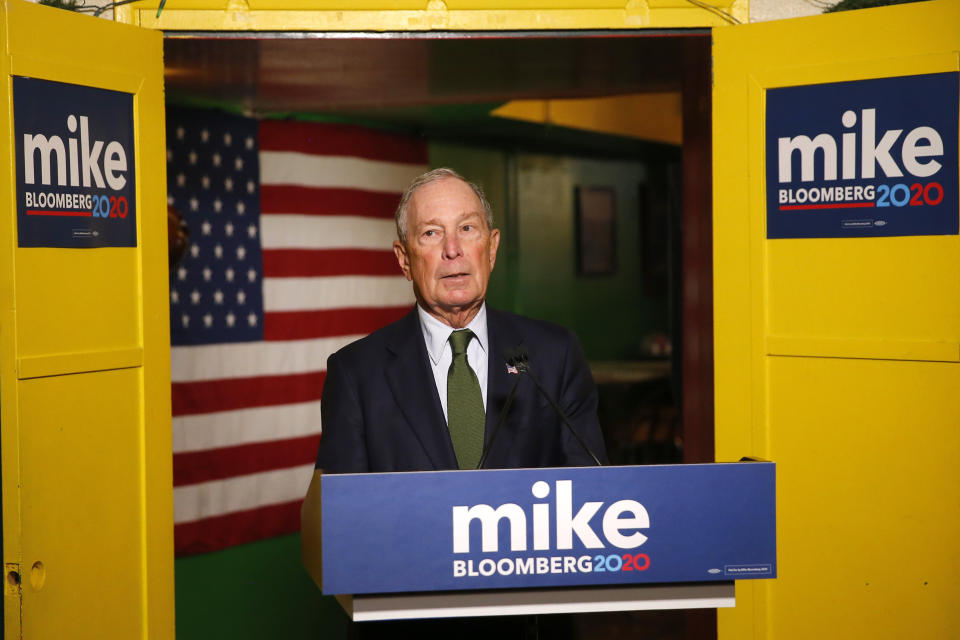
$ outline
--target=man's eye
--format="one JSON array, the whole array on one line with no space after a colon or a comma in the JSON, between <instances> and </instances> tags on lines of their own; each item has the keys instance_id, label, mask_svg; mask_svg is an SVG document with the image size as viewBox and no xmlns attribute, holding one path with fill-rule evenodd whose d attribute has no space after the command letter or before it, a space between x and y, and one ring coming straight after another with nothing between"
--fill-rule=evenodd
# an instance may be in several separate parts
<instances>
[{"instance_id":1,"label":"man's eye","mask_svg":"<svg viewBox=\"0 0 960 640\"><path fill-rule=\"evenodd\" d=\"M427 237L431 237L437 234L436 233L434 230L426 230L423 235Z\"/></svg>"},{"instance_id":2,"label":"man's eye","mask_svg":"<svg viewBox=\"0 0 960 640\"><path fill-rule=\"evenodd\" d=\"M466 231L468 232L473 230L474 229L474 225L470 224L467 224L462 227L464 231Z\"/></svg>"}]
</instances>

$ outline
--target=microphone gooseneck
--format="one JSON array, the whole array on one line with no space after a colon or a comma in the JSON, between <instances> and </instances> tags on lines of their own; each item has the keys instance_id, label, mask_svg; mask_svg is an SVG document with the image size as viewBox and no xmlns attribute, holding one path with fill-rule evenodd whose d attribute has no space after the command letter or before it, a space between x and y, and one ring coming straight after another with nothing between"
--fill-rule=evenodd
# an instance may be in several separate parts
<instances>
[{"instance_id":1,"label":"microphone gooseneck","mask_svg":"<svg viewBox=\"0 0 960 640\"><path fill-rule=\"evenodd\" d=\"M535 384L541 393L549 402L563 423L574 437L582 448L593 460L597 466L604 466L603 464L577 432L562 409L551 396L533 373L529 363L525 362L522 372L526 374Z\"/></svg>"},{"instance_id":2,"label":"microphone gooseneck","mask_svg":"<svg viewBox=\"0 0 960 640\"><path fill-rule=\"evenodd\" d=\"M604 466L603 464L577 432L562 409L556 402L534 374L530 366L528 352L522 345L515 348L506 350L503 355L508 367L516 370L517 380L514 384L501 412L487 447L477 467L481 469L488 452L510 408L522 374L526 374L534 383L537 388L550 404L565 426L573 436L581 447L593 460L597 466Z\"/></svg>"}]
</instances>

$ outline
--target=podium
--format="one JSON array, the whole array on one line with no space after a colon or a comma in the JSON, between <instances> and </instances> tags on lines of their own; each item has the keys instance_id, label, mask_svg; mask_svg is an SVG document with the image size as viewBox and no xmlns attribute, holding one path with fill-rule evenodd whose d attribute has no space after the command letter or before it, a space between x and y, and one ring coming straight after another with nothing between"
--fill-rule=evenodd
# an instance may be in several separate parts
<instances>
[{"instance_id":1,"label":"podium","mask_svg":"<svg viewBox=\"0 0 960 640\"><path fill-rule=\"evenodd\" d=\"M305 567L325 595L334 595L354 621L424 618L690 608L734 607L734 580L776 578L775 465L766 461L712 464L355 474L315 474L302 510L302 552Z\"/></svg>"}]
</instances>

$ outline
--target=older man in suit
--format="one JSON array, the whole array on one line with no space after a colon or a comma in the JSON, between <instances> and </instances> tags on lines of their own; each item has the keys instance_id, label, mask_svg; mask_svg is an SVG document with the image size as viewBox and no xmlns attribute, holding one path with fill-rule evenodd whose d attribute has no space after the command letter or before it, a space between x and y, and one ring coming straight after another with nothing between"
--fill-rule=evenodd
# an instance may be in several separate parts
<instances>
[{"instance_id":1,"label":"older man in suit","mask_svg":"<svg viewBox=\"0 0 960 640\"><path fill-rule=\"evenodd\" d=\"M488 281L495 264L500 235L493 227L492 210L480 188L449 169L437 169L416 178L404 194L396 212L398 238L393 247L402 272L413 284L417 305L406 317L338 351L329 358L321 408L323 432L316 467L324 473L343 473L475 469L482 460L484 469L590 465L607 460L597 416L597 394L580 346L572 333L557 326L489 308L484 304ZM350 628L355 638L521 639L542 636L560 640L572 637L572 620L562 616L361 623ZM507 363L505 353L522 349L547 394L541 393L531 379ZM545 394L557 401L578 435L565 426ZM513 404L504 406L515 383L517 387Z\"/></svg>"},{"instance_id":2,"label":"older man in suit","mask_svg":"<svg viewBox=\"0 0 960 640\"><path fill-rule=\"evenodd\" d=\"M596 390L579 344L572 333L555 325L491 309L484 304L487 286L496 258L501 234L493 226L491 207L480 189L450 169L436 169L417 178L403 195L396 214L398 238L393 247L401 270L413 284L417 305L406 317L330 355L322 401L323 433L316 468L333 473L474 469L484 456L483 468L507 468L596 465L593 454L605 461L604 445L596 413ZM546 395L508 363L505 354L520 348L528 356L530 368L545 388ZM494 431L514 382L519 386L494 439ZM549 394L563 410L577 434L570 432L547 398Z\"/></svg>"}]
</instances>

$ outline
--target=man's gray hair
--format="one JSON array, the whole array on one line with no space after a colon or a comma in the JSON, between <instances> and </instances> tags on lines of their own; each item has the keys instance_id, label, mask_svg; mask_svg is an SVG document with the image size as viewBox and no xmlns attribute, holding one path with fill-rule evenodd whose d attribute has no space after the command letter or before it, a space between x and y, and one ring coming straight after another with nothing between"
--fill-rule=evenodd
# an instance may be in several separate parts
<instances>
[{"instance_id":1,"label":"man's gray hair","mask_svg":"<svg viewBox=\"0 0 960 640\"><path fill-rule=\"evenodd\" d=\"M453 178L459 180L469 186L482 204L489 232L493 229L493 215L492 208L481 187L465 178L451 168L437 168L423 174L414 179L403 193L395 213L395 220L398 238L406 246L407 237L407 213L409 202L417 190L422 186L445 179Z\"/></svg>"}]
</instances>

